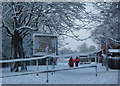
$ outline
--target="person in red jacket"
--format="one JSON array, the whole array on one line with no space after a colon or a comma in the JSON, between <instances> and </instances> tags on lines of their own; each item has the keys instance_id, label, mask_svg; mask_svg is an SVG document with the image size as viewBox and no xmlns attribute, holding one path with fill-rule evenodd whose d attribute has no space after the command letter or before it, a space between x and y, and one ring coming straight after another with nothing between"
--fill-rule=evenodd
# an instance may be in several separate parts
<instances>
[{"instance_id":1,"label":"person in red jacket","mask_svg":"<svg viewBox=\"0 0 120 86\"><path fill-rule=\"evenodd\" d=\"M75 66L78 67L79 59L80 58L76 57L75 62Z\"/></svg>"},{"instance_id":2,"label":"person in red jacket","mask_svg":"<svg viewBox=\"0 0 120 86\"><path fill-rule=\"evenodd\" d=\"M74 64L72 56L69 60L69 65L70 67L74 67Z\"/></svg>"}]
</instances>

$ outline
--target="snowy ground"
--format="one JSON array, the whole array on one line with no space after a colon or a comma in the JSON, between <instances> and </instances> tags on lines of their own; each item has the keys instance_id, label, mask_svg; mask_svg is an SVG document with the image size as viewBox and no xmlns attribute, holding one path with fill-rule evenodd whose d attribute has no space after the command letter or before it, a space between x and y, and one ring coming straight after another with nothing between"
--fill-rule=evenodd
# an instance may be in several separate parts
<instances>
[{"instance_id":1,"label":"snowy ground","mask_svg":"<svg viewBox=\"0 0 120 86\"><path fill-rule=\"evenodd\" d=\"M107 72L105 67L100 64L98 64L98 75L96 78L95 74L95 70L94 66L93 68L86 68L82 69L68 70L55 72L52 76L52 73L49 73L48 75L49 79L47 80L49 80L48 84L118 84L118 71L116 70L110 70L110 68L108 72ZM23 75L19 76L10 77L2 78L2 84L46 84L47 76L47 74L45 73L39 73L39 76L36 76L36 74ZM17 73L13 72L15 73L7 72L10 70L7 68L5 68L1 71L3 71L2 76L11 75L21 74L31 72L36 72L36 66L29 66L27 72L19 72ZM70 68L68 66L68 64L58 63L58 66L57 64L56 69ZM46 70L46 66L39 66L39 71L41 71ZM80 65L83 66L87 66L90 64L85 64L87 65ZM49 66L49 70L53 67Z\"/></svg>"}]
</instances>

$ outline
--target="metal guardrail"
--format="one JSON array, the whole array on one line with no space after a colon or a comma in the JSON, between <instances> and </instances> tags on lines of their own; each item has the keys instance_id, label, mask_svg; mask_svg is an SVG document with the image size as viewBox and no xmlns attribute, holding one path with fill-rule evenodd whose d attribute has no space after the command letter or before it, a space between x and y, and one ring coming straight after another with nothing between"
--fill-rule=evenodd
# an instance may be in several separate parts
<instances>
[{"instance_id":1,"label":"metal guardrail","mask_svg":"<svg viewBox=\"0 0 120 86\"><path fill-rule=\"evenodd\" d=\"M26 61L36 60L36 64L37 68L36 72L33 73L28 73L13 75L5 76L1 76L0 78L10 77L15 76L26 75L31 74L35 74L36 73L37 76L38 74L39 73L47 73L47 83L48 81L48 72L53 72L57 71L70 70L77 69L86 68L95 67L96 74L95 74L97 77L97 56L91 57L78 57L81 58L95 58L95 64L93 65L91 65L87 67L82 67L72 68L60 69L52 70L48 70L48 64L45 66L47 66L47 71L43 71L39 72L38 70L38 60L41 59L46 58L47 61L46 62L48 63L48 58L50 57L57 58L55 57L59 58L64 57L68 57L79 56L82 54L70 54L66 55L46 55L42 57L36 57L30 58L18 59L4 60L0 61L0 63L8 63L13 62Z\"/></svg>"},{"instance_id":2,"label":"metal guardrail","mask_svg":"<svg viewBox=\"0 0 120 86\"><path fill-rule=\"evenodd\" d=\"M69 68L59 69L53 70L49 70L36 72L32 72L19 74L9 75L4 76L0 76L0 78L12 77L24 75L27 75L39 73L46 73L50 72L48 73L53 72L61 71L70 70L78 69L87 68L96 67L96 65L93 65L89 66L85 66L81 67Z\"/></svg>"},{"instance_id":3,"label":"metal guardrail","mask_svg":"<svg viewBox=\"0 0 120 86\"><path fill-rule=\"evenodd\" d=\"M49 57L58 58L66 57L70 57L77 56L75 57L82 55L80 54L69 54L65 55L47 55L40 57L26 58L21 59L17 59L5 60L1 60L0 63L6 63L13 62L26 61L36 60L45 58ZM94 57L78 57L81 58L96 58Z\"/></svg>"}]
</instances>

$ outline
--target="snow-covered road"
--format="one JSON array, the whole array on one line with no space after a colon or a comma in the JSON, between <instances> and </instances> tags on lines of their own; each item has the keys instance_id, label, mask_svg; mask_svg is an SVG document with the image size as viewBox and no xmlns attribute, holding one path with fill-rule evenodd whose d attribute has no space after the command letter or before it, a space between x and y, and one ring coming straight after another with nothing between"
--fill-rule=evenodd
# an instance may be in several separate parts
<instances>
[{"instance_id":1,"label":"snow-covered road","mask_svg":"<svg viewBox=\"0 0 120 86\"><path fill-rule=\"evenodd\" d=\"M48 84L118 84L118 71L116 70L112 70L106 71L106 68L100 64L98 64L98 75L96 78L95 73L95 68L85 68L81 69L71 70L60 71L56 72L52 75L52 72L51 74L50 72L48 77L49 77L48 81L49 80ZM47 76L47 74L45 73L39 73L39 76L36 76L36 74L23 75L19 76L10 77L2 78L2 84L46 84ZM14 71L14 73L8 72L8 67L7 69L3 69L3 75L6 75L19 74L24 72L15 73ZM57 69L68 68L68 65L66 64L59 64L55 67L57 67ZM31 68L29 65L28 69L29 71L27 72L34 72L36 71L36 67L31 66ZM41 71L46 70L46 66L39 66L39 71L41 70L43 70ZM49 69L52 68L50 65Z\"/></svg>"}]
</instances>

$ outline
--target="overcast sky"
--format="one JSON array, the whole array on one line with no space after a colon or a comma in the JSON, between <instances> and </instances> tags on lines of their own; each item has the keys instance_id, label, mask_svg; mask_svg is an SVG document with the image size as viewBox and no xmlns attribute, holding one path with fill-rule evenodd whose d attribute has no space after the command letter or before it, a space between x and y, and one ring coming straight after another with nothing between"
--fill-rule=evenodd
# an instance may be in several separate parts
<instances>
[{"instance_id":1,"label":"overcast sky","mask_svg":"<svg viewBox=\"0 0 120 86\"><path fill-rule=\"evenodd\" d=\"M80 44L85 43L89 46L93 45L96 46L97 49L97 44L95 42L94 43L92 39L88 39L84 41L77 41L71 38L66 38L65 41L69 44L64 46L67 48L71 48L72 50L76 50L78 45L82 45ZM89 31L87 30L82 30L81 28L81 30L74 33L79 34L79 37L82 39L86 38L91 35L90 30Z\"/></svg>"},{"instance_id":2,"label":"overcast sky","mask_svg":"<svg viewBox=\"0 0 120 86\"><path fill-rule=\"evenodd\" d=\"M89 46L93 45L97 48L98 47L96 43L95 42L94 43L92 39L88 39L84 41L77 41L71 38L67 38L65 41L69 44L64 46L67 48L71 48L72 50L76 50L78 45L82 45L80 44L85 43ZM89 30L81 29L80 31L76 31L75 34L79 35L79 38L82 39L89 37L91 35L91 31L93 30ZM87 3L86 7L86 11L89 12L93 11L91 12L95 13L98 13L98 10L94 8L94 7L91 3ZM76 22L79 24L79 21Z\"/></svg>"}]
</instances>

